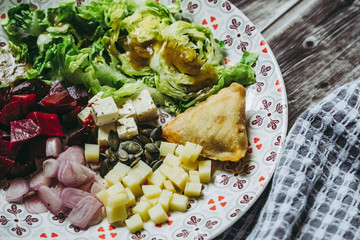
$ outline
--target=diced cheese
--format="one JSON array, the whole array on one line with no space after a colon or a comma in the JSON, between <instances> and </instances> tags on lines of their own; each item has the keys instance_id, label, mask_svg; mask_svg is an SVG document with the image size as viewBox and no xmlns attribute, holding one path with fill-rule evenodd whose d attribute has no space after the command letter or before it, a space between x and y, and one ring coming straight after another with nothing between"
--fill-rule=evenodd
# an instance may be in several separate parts
<instances>
[{"instance_id":1,"label":"diced cheese","mask_svg":"<svg viewBox=\"0 0 360 240\"><path fill-rule=\"evenodd\" d=\"M181 155L186 159L185 162L190 160L191 159L191 155L192 155L196 146L196 144L189 142L188 141L185 145L184 149L182 150L182 154L179 155Z\"/></svg>"},{"instance_id":2,"label":"diced cheese","mask_svg":"<svg viewBox=\"0 0 360 240\"><path fill-rule=\"evenodd\" d=\"M103 190L96 194L96 197L102 202L104 206L107 206L107 202L108 202L109 195L107 191L108 190Z\"/></svg>"},{"instance_id":3,"label":"diced cheese","mask_svg":"<svg viewBox=\"0 0 360 240\"><path fill-rule=\"evenodd\" d=\"M121 182L118 182L116 183L107 189L107 191L110 197L114 195L116 195L120 193L125 193L125 189Z\"/></svg>"},{"instance_id":4,"label":"diced cheese","mask_svg":"<svg viewBox=\"0 0 360 240\"><path fill-rule=\"evenodd\" d=\"M101 99L101 97L103 93L103 91L102 91L98 92L98 93L88 100L88 104L91 104Z\"/></svg>"},{"instance_id":5,"label":"diced cheese","mask_svg":"<svg viewBox=\"0 0 360 240\"><path fill-rule=\"evenodd\" d=\"M175 211L180 211L185 212L187 210L188 204L188 198L186 196L176 193L174 193L171 199L170 206L171 209Z\"/></svg>"},{"instance_id":6,"label":"diced cheese","mask_svg":"<svg viewBox=\"0 0 360 240\"><path fill-rule=\"evenodd\" d=\"M171 181L169 180L165 180L164 183L164 187L165 189L174 193L176 192L176 190L173 185Z\"/></svg>"},{"instance_id":7,"label":"diced cheese","mask_svg":"<svg viewBox=\"0 0 360 240\"><path fill-rule=\"evenodd\" d=\"M203 148L202 147L201 145L196 144L196 145L190 157L190 161L193 162L195 162L199 157L201 153Z\"/></svg>"},{"instance_id":8,"label":"diced cheese","mask_svg":"<svg viewBox=\"0 0 360 240\"><path fill-rule=\"evenodd\" d=\"M158 202L159 197L149 198L147 198L144 194L140 199L140 201L145 201L149 202L151 206L153 206L157 204Z\"/></svg>"},{"instance_id":9,"label":"diced cheese","mask_svg":"<svg viewBox=\"0 0 360 240\"><path fill-rule=\"evenodd\" d=\"M177 186L182 192L185 188L186 182L190 181L190 180L187 173L185 172L181 173L180 173L173 179L170 180L176 185L174 186Z\"/></svg>"},{"instance_id":10,"label":"diced cheese","mask_svg":"<svg viewBox=\"0 0 360 240\"><path fill-rule=\"evenodd\" d=\"M140 185L144 183L149 175L152 173L152 169L146 163L141 160L128 172L128 176L130 175L134 177L138 182Z\"/></svg>"},{"instance_id":11,"label":"diced cheese","mask_svg":"<svg viewBox=\"0 0 360 240\"><path fill-rule=\"evenodd\" d=\"M108 172L105 176L104 178L105 178L107 185L108 186L110 186L116 183L117 182L121 181L130 170L131 168L128 166L122 163L118 162L113 168L113 169Z\"/></svg>"},{"instance_id":12,"label":"diced cheese","mask_svg":"<svg viewBox=\"0 0 360 240\"><path fill-rule=\"evenodd\" d=\"M125 191L120 193L119 193L115 195L110 196L108 199L108 206L111 207L115 207L119 205L126 205L128 201L127 195Z\"/></svg>"},{"instance_id":13,"label":"diced cheese","mask_svg":"<svg viewBox=\"0 0 360 240\"><path fill-rule=\"evenodd\" d=\"M189 160L190 161L184 162L183 162L181 166L182 166L182 168L188 171L195 170L199 169L198 168L198 161L195 161L193 162Z\"/></svg>"},{"instance_id":14,"label":"diced cheese","mask_svg":"<svg viewBox=\"0 0 360 240\"><path fill-rule=\"evenodd\" d=\"M168 211L170 206L170 202L173 194L174 193L168 190L164 189L164 191L163 189L158 200L158 203L162 206L165 211Z\"/></svg>"},{"instance_id":15,"label":"diced cheese","mask_svg":"<svg viewBox=\"0 0 360 240\"><path fill-rule=\"evenodd\" d=\"M98 162L99 160L100 150L100 146L97 144L91 144L85 143L85 147L84 149L86 162Z\"/></svg>"},{"instance_id":16,"label":"diced cheese","mask_svg":"<svg viewBox=\"0 0 360 240\"><path fill-rule=\"evenodd\" d=\"M128 206L134 206L136 204L136 200L134 195L128 187L125 188L125 192L126 192L128 197L128 201L126 205L126 206L130 207Z\"/></svg>"},{"instance_id":17,"label":"diced cheese","mask_svg":"<svg viewBox=\"0 0 360 240\"><path fill-rule=\"evenodd\" d=\"M185 187L184 194L185 196L192 197L200 196L201 192L202 185L201 183L187 182Z\"/></svg>"},{"instance_id":18,"label":"diced cheese","mask_svg":"<svg viewBox=\"0 0 360 240\"><path fill-rule=\"evenodd\" d=\"M138 123L139 122L141 122L154 119L157 117L157 108L148 90L144 90L137 94L134 98L133 96L132 100L137 116Z\"/></svg>"},{"instance_id":19,"label":"diced cheese","mask_svg":"<svg viewBox=\"0 0 360 240\"><path fill-rule=\"evenodd\" d=\"M156 170L156 171L149 175L147 179L149 184L156 185L160 187L161 188L163 187L163 183L166 179L166 177L158 170Z\"/></svg>"},{"instance_id":20,"label":"diced cheese","mask_svg":"<svg viewBox=\"0 0 360 240\"><path fill-rule=\"evenodd\" d=\"M109 146L108 137L110 130L116 131L116 127L115 123L111 123L109 124L103 125L98 128L98 145L103 146Z\"/></svg>"},{"instance_id":21,"label":"diced cheese","mask_svg":"<svg viewBox=\"0 0 360 240\"><path fill-rule=\"evenodd\" d=\"M138 135L138 130L137 125L134 118L132 117L128 117L130 118L122 118L118 120L117 132L119 139L123 140L125 139L129 139L133 137Z\"/></svg>"},{"instance_id":22,"label":"diced cheese","mask_svg":"<svg viewBox=\"0 0 360 240\"><path fill-rule=\"evenodd\" d=\"M151 220L155 222L157 224L163 223L167 221L168 220L168 216L167 214L163 208L160 204L156 204L156 205L149 209L148 213L149 213Z\"/></svg>"},{"instance_id":23,"label":"diced cheese","mask_svg":"<svg viewBox=\"0 0 360 240\"><path fill-rule=\"evenodd\" d=\"M170 153L168 153L163 161L165 163L173 167L178 167L180 165L180 161L178 157Z\"/></svg>"},{"instance_id":24,"label":"diced cheese","mask_svg":"<svg viewBox=\"0 0 360 240\"><path fill-rule=\"evenodd\" d=\"M127 210L125 204L120 204L122 205L117 205L112 207L108 206L106 207L106 211L107 219L110 224L116 222L125 220L127 217Z\"/></svg>"},{"instance_id":25,"label":"diced cheese","mask_svg":"<svg viewBox=\"0 0 360 240\"><path fill-rule=\"evenodd\" d=\"M203 161L199 161L198 172L199 170L200 182L203 183L207 183L211 181L211 160L205 160Z\"/></svg>"},{"instance_id":26,"label":"diced cheese","mask_svg":"<svg viewBox=\"0 0 360 240\"><path fill-rule=\"evenodd\" d=\"M149 218L149 214L148 212L151 207L151 204L147 201L139 201L133 209L133 211L136 215L137 212L145 223Z\"/></svg>"},{"instance_id":27,"label":"diced cheese","mask_svg":"<svg viewBox=\"0 0 360 240\"><path fill-rule=\"evenodd\" d=\"M142 185L142 189L145 197L146 196L149 200L149 198L154 198L159 197L162 191L161 188L155 185Z\"/></svg>"},{"instance_id":28,"label":"diced cheese","mask_svg":"<svg viewBox=\"0 0 360 240\"><path fill-rule=\"evenodd\" d=\"M142 190L139 183L138 179L132 175L126 175L122 180L122 181L126 188L127 186L135 196L136 197L142 195Z\"/></svg>"},{"instance_id":29,"label":"diced cheese","mask_svg":"<svg viewBox=\"0 0 360 240\"><path fill-rule=\"evenodd\" d=\"M199 183L200 183L200 179L199 172L197 171L189 171L189 176L190 182Z\"/></svg>"},{"instance_id":30,"label":"diced cheese","mask_svg":"<svg viewBox=\"0 0 360 240\"><path fill-rule=\"evenodd\" d=\"M88 117L90 114L91 116L91 107L86 107L78 113L77 117L81 124L83 124Z\"/></svg>"},{"instance_id":31,"label":"diced cheese","mask_svg":"<svg viewBox=\"0 0 360 240\"><path fill-rule=\"evenodd\" d=\"M167 156L168 153L173 154L175 153L175 149L177 148L177 144L168 142L161 142L159 150L160 152L160 156Z\"/></svg>"},{"instance_id":32,"label":"diced cheese","mask_svg":"<svg viewBox=\"0 0 360 240\"><path fill-rule=\"evenodd\" d=\"M115 122L118 118L118 109L114 99L110 96L99 100L95 102L91 105L91 115L92 113L94 119L97 126L100 126Z\"/></svg>"},{"instance_id":33,"label":"diced cheese","mask_svg":"<svg viewBox=\"0 0 360 240\"><path fill-rule=\"evenodd\" d=\"M131 233L134 233L143 229L143 222L139 214L134 214L134 215L130 217L131 218L125 220L125 223L127 227Z\"/></svg>"},{"instance_id":34,"label":"diced cheese","mask_svg":"<svg viewBox=\"0 0 360 240\"><path fill-rule=\"evenodd\" d=\"M131 99L129 99L125 101L125 102L118 106L119 112L119 118L123 118L136 117L136 113L135 108L133 104Z\"/></svg>"},{"instance_id":35,"label":"diced cheese","mask_svg":"<svg viewBox=\"0 0 360 240\"><path fill-rule=\"evenodd\" d=\"M175 155L179 157L181 154L184 148L184 146L182 145L178 145L175 150Z\"/></svg>"}]
</instances>

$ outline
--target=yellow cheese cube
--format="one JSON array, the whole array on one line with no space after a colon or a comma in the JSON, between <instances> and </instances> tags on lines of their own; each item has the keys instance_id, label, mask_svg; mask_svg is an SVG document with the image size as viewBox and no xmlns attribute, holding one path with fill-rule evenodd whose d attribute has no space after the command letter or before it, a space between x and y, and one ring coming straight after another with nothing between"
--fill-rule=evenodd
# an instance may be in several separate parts
<instances>
[{"instance_id":1,"label":"yellow cheese cube","mask_svg":"<svg viewBox=\"0 0 360 240\"><path fill-rule=\"evenodd\" d=\"M149 214L148 212L151 207L151 204L149 202L145 201L139 201L135 206L133 209L133 211L136 215L137 212L141 217L144 222L146 222L149 218Z\"/></svg>"},{"instance_id":2,"label":"yellow cheese cube","mask_svg":"<svg viewBox=\"0 0 360 240\"><path fill-rule=\"evenodd\" d=\"M152 169L144 162L140 160L128 173L128 177L130 175L137 179L137 180L140 185L144 183L149 175L152 173Z\"/></svg>"},{"instance_id":3,"label":"yellow cheese cube","mask_svg":"<svg viewBox=\"0 0 360 240\"><path fill-rule=\"evenodd\" d=\"M191 157L193 153L196 146L196 144L189 142L188 141L185 145L181 155L183 155L185 158L190 160Z\"/></svg>"},{"instance_id":4,"label":"yellow cheese cube","mask_svg":"<svg viewBox=\"0 0 360 240\"><path fill-rule=\"evenodd\" d=\"M155 185L142 185L142 189L145 197L146 196L148 198L154 198L159 197L161 192L162 192L161 188Z\"/></svg>"},{"instance_id":5,"label":"yellow cheese cube","mask_svg":"<svg viewBox=\"0 0 360 240\"><path fill-rule=\"evenodd\" d=\"M166 177L158 170L154 171L152 174L151 173L147 179L149 184L156 185L160 187L161 188L163 187L163 183L166 179Z\"/></svg>"},{"instance_id":6,"label":"yellow cheese cube","mask_svg":"<svg viewBox=\"0 0 360 240\"><path fill-rule=\"evenodd\" d=\"M109 195L107 191L108 190L103 190L99 192L96 195L97 198L102 202L104 206L107 206L107 202L108 202Z\"/></svg>"},{"instance_id":7,"label":"yellow cheese cube","mask_svg":"<svg viewBox=\"0 0 360 240\"><path fill-rule=\"evenodd\" d=\"M160 204L156 204L156 205L149 209L148 213L149 213L151 220L155 222L157 224L163 223L167 221L168 220L168 216L167 214L163 208Z\"/></svg>"},{"instance_id":8,"label":"yellow cheese cube","mask_svg":"<svg viewBox=\"0 0 360 240\"><path fill-rule=\"evenodd\" d=\"M100 150L100 146L97 144L91 144L85 143L85 156L86 162L98 162L99 160Z\"/></svg>"},{"instance_id":9,"label":"yellow cheese cube","mask_svg":"<svg viewBox=\"0 0 360 240\"><path fill-rule=\"evenodd\" d=\"M193 151L190 157L190 161L193 162L195 162L198 158L200 155L202 150L202 146L201 146L197 144L195 145L197 146L195 146Z\"/></svg>"},{"instance_id":10,"label":"yellow cheese cube","mask_svg":"<svg viewBox=\"0 0 360 240\"><path fill-rule=\"evenodd\" d=\"M205 160L203 161L199 161L198 171L199 171L200 182L203 183L207 183L211 181L211 160Z\"/></svg>"},{"instance_id":11,"label":"yellow cheese cube","mask_svg":"<svg viewBox=\"0 0 360 240\"><path fill-rule=\"evenodd\" d=\"M122 180L123 183L125 187L128 187L135 196L136 197L140 197L138 196L142 195L142 190L138 181L138 178L137 178L132 175L126 175Z\"/></svg>"},{"instance_id":12,"label":"yellow cheese cube","mask_svg":"<svg viewBox=\"0 0 360 240\"><path fill-rule=\"evenodd\" d=\"M134 233L143 229L143 222L139 214L137 214L139 213L135 214L128 219L125 220L125 223L127 227L131 233Z\"/></svg>"},{"instance_id":13,"label":"yellow cheese cube","mask_svg":"<svg viewBox=\"0 0 360 240\"><path fill-rule=\"evenodd\" d=\"M128 166L122 163L118 162L113 168L113 169L108 172L104 177L106 182L107 186L110 186L116 183L117 182L121 181L122 178L129 172L131 168Z\"/></svg>"},{"instance_id":14,"label":"yellow cheese cube","mask_svg":"<svg viewBox=\"0 0 360 240\"><path fill-rule=\"evenodd\" d=\"M163 163L165 163L173 167L175 166L179 166L180 165L180 161L179 158L174 155L170 153L168 153L163 161Z\"/></svg>"},{"instance_id":15,"label":"yellow cheese cube","mask_svg":"<svg viewBox=\"0 0 360 240\"><path fill-rule=\"evenodd\" d=\"M173 192L169 191L165 189L163 190L162 191L158 200L158 203L162 206L165 211L168 211L170 206L170 202L173 194Z\"/></svg>"},{"instance_id":16,"label":"yellow cheese cube","mask_svg":"<svg viewBox=\"0 0 360 240\"><path fill-rule=\"evenodd\" d=\"M179 157L181 155L184 148L184 146L182 145L178 145L175 150L175 155Z\"/></svg>"},{"instance_id":17,"label":"yellow cheese cube","mask_svg":"<svg viewBox=\"0 0 360 240\"><path fill-rule=\"evenodd\" d=\"M174 178L170 180L175 184L176 188L177 187L181 190L179 191L183 191L185 187L186 183L186 182L190 181L190 180L187 173L185 172L181 173L180 173Z\"/></svg>"},{"instance_id":18,"label":"yellow cheese cube","mask_svg":"<svg viewBox=\"0 0 360 240\"><path fill-rule=\"evenodd\" d=\"M125 204L123 205L117 205L113 207L108 206L106 207L106 211L107 219L110 224L116 222L125 220L127 217L127 210Z\"/></svg>"},{"instance_id":19,"label":"yellow cheese cube","mask_svg":"<svg viewBox=\"0 0 360 240\"><path fill-rule=\"evenodd\" d=\"M192 197L200 196L201 192L202 185L201 183L187 182L185 187L184 194L185 196Z\"/></svg>"},{"instance_id":20,"label":"yellow cheese cube","mask_svg":"<svg viewBox=\"0 0 360 240\"><path fill-rule=\"evenodd\" d=\"M180 211L185 212L187 210L188 204L188 198L186 196L176 193L174 193L171 199L170 204L170 208L175 211Z\"/></svg>"},{"instance_id":21,"label":"yellow cheese cube","mask_svg":"<svg viewBox=\"0 0 360 240\"><path fill-rule=\"evenodd\" d=\"M128 198L126 193L124 190L124 192L113 195L108 198L108 204L107 206L111 207L115 207L119 205L126 205L128 201Z\"/></svg>"},{"instance_id":22,"label":"yellow cheese cube","mask_svg":"<svg viewBox=\"0 0 360 240\"><path fill-rule=\"evenodd\" d=\"M148 198L144 195L140 198L140 201L145 201L149 202L151 206L153 206L157 204L158 202L158 198L160 197Z\"/></svg>"},{"instance_id":23,"label":"yellow cheese cube","mask_svg":"<svg viewBox=\"0 0 360 240\"><path fill-rule=\"evenodd\" d=\"M198 168L198 161L195 161L193 162L189 160L190 161L184 162L182 163L181 167L186 170L188 171L197 170Z\"/></svg>"},{"instance_id":24,"label":"yellow cheese cube","mask_svg":"<svg viewBox=\"0 0 360 240\"><path fill-rule=\"evenodd\" d=\"M107 191L110 197L111 196L116 195L120 193L125 193L125 189L121 182L118 182L116 183L107 189Z\"/></svg>"},{"instance_id":25,"label":"yellow cheese cube","mask_svg":"<svg viewBox=\"0 0 360 240\"><path fill-rule=\"evenodd\" d=\"M199 183L200 183L200 179L199 172L197 171L189 171L189 176L190 182Z\"/></svg>"},{"instance_id":26,"label":"yellow cheese cube","mask_svg":"<svg viewBox=\"0 0 360 240\"><path fill-rule=\"evenodd\" d=\"M132 206L134 206L136 204L136 200L134 195L128 187L126 187L125 190L126 193L128 198L128 201L126 205L127 207Z\"/></svg>"},{"instance_id":27,"label":"yellow cheese cube","mask_svg":"<svg viewBox=\"0 0 360 240\"><path fill-rule=\"evenodd\" d=\"M175 193L176 191L171 181L169 180L165 180L164 183L164 188L169 191Z\"/></svg>"},{"instance_id":28,"label":"yellow cheese cube","mask_svg":"<svg viewBox=\"0 0 360 240\"><path fill-rule=\"evenodd\" d=\"M161 142L159 150L160 152L160 156L167 156L168 153L173 154L175 153L175 150L177 146L177 144L168 142Z\"/></svg>"}]
</instances>

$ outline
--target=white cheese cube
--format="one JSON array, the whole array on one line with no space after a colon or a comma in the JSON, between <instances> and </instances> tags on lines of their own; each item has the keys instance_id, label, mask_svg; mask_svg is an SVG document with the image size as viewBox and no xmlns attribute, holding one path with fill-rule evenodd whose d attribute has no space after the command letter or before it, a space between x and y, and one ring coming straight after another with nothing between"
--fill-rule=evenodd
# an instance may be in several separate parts
<instances>
[{"instance_id":1,"label":"white cheese cube","mask_svg":"<svg viewBox=\"0 0 360 240\"><path fill-rule=\"evenodd\" d=\"M134 118L132 117L128 118L122 118L117 121L118 125L117 128L117 132L119 139L123 140L125 139L129 139L138 135L138 130L137 125Z\"/></svg>"},{"instance_id":2,"label":"white cheese cube","mask_svg":"<svg viewBox=\"0 0 360 240\"><path fill-rule=\"evenodd\" d=\"M119 205L126 205L128 201L127 195L125 191L122 192L115 195L110 196L108 199L108 204L107 206L111 207L115 207Z\"/></svg>"},{"instance_id":3,"label":"white cheese cube","mask_svg":"<svg viewBox=\"0 0 360 240\"><path fill-rule=\"evenodd\" d=\"M168 153L163 161L163 163L165 163L173 167L175 166L179 166L180 165L180 161L179 158L171 153Z\"/></svg>"},{"instance_id":4,"label":"white cheese cube","mask_svg":"<svg viewBox=\"0 0 360 240\"><path fill-rule=\"evenodd\" d=\"M90 114L91 116L91 107L86 107L78 113L77 117L81 124L83 124L88 117Z\"/></svg>"},{"instance_id":5,"label":"white cheese cube","mask_svg":"<svg viewBox=\"0 0 360 240\"><path fill-rule=\"evenodd\" d=\"M190 157L190 161L193 162L195 162L199 157L201 153L203 148L202 147L201 145L196 144L196 146L195 146L193 151Z\"/></svg>"},{"instance_id":6,"label":"white cheese cube","mask_svg":"<svg viewBox=\"0 0 360 240\"><path fill-rule=\"evenodd\" d=\"M101 97L103 93L103 91L101 91L99 92L90 99L88 101L88 105L90 105L95 102L101 99Z\"/></svg>"},{"instance_id":7,"label":"white cheese cube","mask_svg":"<svg viewBox=\"0 0 360 240\"><path fill-rule=\"evenodd\" d=\"M189 161L182 163L182 168L188 171L197 170L198 168L198 161L195 161L193 162L189 160Z\"/></svg>"},{"instance_id":8,"label":"white cheese cube","mask_svg":"<svg viewBox=\"0 0 360 240\"><path fill-rule=\"evenodd\" d=\"M160 204L156 204L156 205L149 209L148 213L149 213L151 220L155 222L157 224L163 223L167 221L168 220L168 216L167 214L163 208Z\"/></svg>"},{"instance_id":9,"label":"white cheese cube","mask_svg":"<svg viewBox=\"0 0 360 240\"><path fill-rule=\"evenodd\" d=\"M164 183L164 187L165 189L174 193L176 192L176 190L173 185L171 181L169 180L165 180Z\"/></svg>"},{"instance_id":10,"label":"white cheese cube","mask_svg":"<svg viewBox=\"0 0 360 240\"><path fill-rule=\"evenodd\" d=\"M125 223L127 227L131 233L134 233L143 229L143 222L139 214L134 214L134 215L130 217L131 218L125 220Z\"/></svg>"},{"instance_id":11,"label":"white cheese cube","mask_svg":"<svg viewBox=\"0 0 360 240\"><path fill-rule=\"evenodd\" d=\"M108 206L106 207L106 211L107 219L110 224L116 222L125 220L127 217L127 210L125 205L123 204L121 205L117 205L113 207Z\"/></svg>"},{"instance_id":12,"label":"white cheese cube","mask_svg":"<svg viewBox=\"0 0 360 240\"><path fill-rule=\"evenodd\" d=\"M128 99L123 103L118 106L119 118L123 118L136 117L136 113L135 108L133 104L131 99Z\"/></svg>"},{"instance_id":13,"label":"white cheese cube","mask_svg":"<svg viewBox=\"0 0 360 240\"><path fill-rule=\"evenodd\" d=\"M185 212L187 210L188 204L188 198L186 196L176 193L174 193L171 199L170 206L171 209L175 211L180 211Z\"/></svg>"},{"instance_id":14,"label":"white cheese cube","mask_svg":"<svg viewBox=\"0 0 360 240\"><path fill-rule=\"evenodd\" d=\"M107 206L109 195L107 191L108 190L103 190L96 194L96 197L102 202L104 206Z\"/></svg>"},{"instance_id":15,"label":"white cheese cube","mask_svg":"<svg viewBox=\"0 0 360 240\"><path fill-rule=\"evenodd\" d=\"M122 181L126 188L127 186L135 196L136 197L142 195L142 190L139 183L138 179L136 178L132 175L126 175L122 180Z\"/></svg>"},{"instance_id":16,"label":"white cheese cube","mask_svg":"<svg viewBox=\"0 0 360 240\"><path fill-rule=\"evenodd\" d=\"M175 149L177 148L177 144L168 142L161 142L159 150L160 152L160 156L167 156L168 153L173 154L175 153Z\"/></svg>"},{"instance_id":17,"label":"white cheese cube","mask_svg":"<svg viewBox=\"0 0 360 240\"><path fill-rule=\"evenodd\" d=\"M165 211L168 211L170 206L170 202L173 194L174 193L168 190L164 189L164 191L163 189L158 200L158 203L162 206Z\"/></svg>"},{"instance_id":18,"label":"white cheese cube","mask_svg":"<svg viewBox=\"0 0 360 240\"><path fill-rule=\"evenodd\" d=\"M190 181L190 180L187 173L185 171L184 173L180 173L173 179L170 180L176 185L174 186L177 186L182 192L185 188L186 182Z\"/></svg>"},{"instance_id":19,"label":"white cheese cube","mask_svg":"<svg viewBox=\"0 0 360 240\"><path fill-rule=\"evenodd\" d=\"M161 188L163 187L163 183L166 179L166 177L158 170L156 170L156 171L149 175L147 179L149 184L156 185L160 187Z\"/></svg>"},{"instance_id":20,"label":"white cheese cube","mask_svg":"<svg viewBox=\"0 0 360 240\"><path fill-rule=\"evenodd\" d=\"M149 202L151 206L153 206L157 204L158 202L159 197L149 198L147 198L144 194L140 199L140 201L145 201Z\"/></svg>"},{"instance_id":21,"label":"white cheese cube","mask_svg":"<svg viewBox=\"0 0 360 240\"><path fill-rule=\"evenodd\" d=\"M185 196L192 197L200 196L201 192L202 184L200 183L187 182L185 187L184 194Z\"/></svg>"},{"instance_id":22,"label":"white cheese cube","mask_svg":"<svg viewBox=\"0 0 360 240\"><path fill-rule=\"evenodd\" d=\"M99 126L98 131L98 145L103 146L109 146L108 137L110 130L116 131L116 127L115 123L110 123L105 125Z\"/></svg>"},{"instance_id":23,"label":"white cheese cube","mask_svg":"<svg viewBox=\"0 0 360 240\"><path fill-rule=\"evenodd\" d=\"M128 187L127 188L126 186L125 191L128 197L128 201L126 205L127 207L134 206L136 204L136 200L134 195Z\"/></svg>"},{"instance_id":24,"label":"white cheese cube","mask_svg":"<svg viewBox=\"0 0 360 240\"><path fill-rule=\"evenodd\" d=\"M130 175L134 177L138 182L140 185L144 183L149 175L152 173L152 169L146 163L141 160L128 172L128 176Z\"/></svg>"},{"instance_id":25,"label":"white cheese cube","mask_svg":"<svg viewBox=\"0 0 360 240\"><path fill-rule=\"evenodd\" d=\"M200 179L199 172L197 171L189 171L189 176L190 182L199 183L200 183Z\"/></svg>"},{"instance_id":26,"label":"white cheese cube","mask_svg":"<svg viewBox=\"0 0 360 240\"><path fill-rule=\"evenodd\" d=\"M107 191L110 197L116 195L120 193L125 193L125 189L122 183L120 182L118 182L116 183L107 189Z\"/></svg>"},{"instance_id":27,"label":"white cheese cube","mask_svg":"<svg viewBox=\"0 0 360 240\"><path fill-rule=\"evenodd\" d=\"M196 144L189 142L188 141L185 145L181 155L182 155L188 160L192 159L191 158L191 154L192 155L196 146Z\"/></svg>"},{"instance_id":28,"label":"white cheese cube","mask_svg":"<svg viewBox=\"0 0 360 240\"><path fill-rule=\"evenodd\" d=\"M184 146L182 145L178 145L175 150L175 155L179 157L181 154L184 148Z\"/></svg>"},{"instance_id":29,"label":"white cheese cube","mask_svg":"<svg viewBox=\"0 0 360 240\"><path fill-rule=\"evenodd\" d=\"M157 116L157 109L151 96L148 90L144 90L137 94L134 98L133 96L132 101L137 115L137 119L139 123L140 122L151 120L156 118Z\"/></svg>"},{"instance_id":30,"label":"white cheese cube","mask_svg":"<svg viewBox=\"0 0 360 240\"><path fill-rule=\"evenodd\" d=\"M149 218L149 214L148 212L151 207L151 204L147 201L141 201L143 200L139 201L133 209L133 212L139 214L143 221L146 222Z\"/></svg>"},{"instance_id":31,"label":"white cheese cube","mask_svg":"<svg viewBox=\"0 0 360 240\"><path fill-rule=\"evenodd\" d=\"M98 162L99 160L100 150L100 146L97 144L91 144L85 143L85 147L84 149L86 162Z\"/></svg>"},{"instance_id":32,"label":"white cheese cube","mask_svg":"<svg viewBox=\"0 0 360 240\"><path fill-rule=\"evenodd\" d=\"M142 185L142 189L144 194L148 199L153 198L159 197L162 191L161 188L155 185Z\"/></svg>"},{"instance_id":33,"label":"white cheese cube","mask_svg":"<svg viewBox=\"0 0 360 240\"><path fill-rule=\"evenodd\" d=\"M118 109L114 99L110 96L99 100L95 102L91 105L91 115L92 113L94 119L97 126L100 126L115 122L118 118Z\"/></svg>"},{"instance_id":34,"label":"white cheese cube","mask_svg":"<svg viewBox=\"0 0 360 240\"><path fill-rule=\"evenodd\" d=\"M203 161L199 161L198 168L200 178L200 182L203 183L207 183L211 181L211 160L205 160Z\"/></svg>"},{"instance_id":35,"label":"white cheese cube","mask_svg":"<svg viewBox=\"0 0 360 240\"><path fill-rule=\"evenodd\" d=\"M113 168L113 169L108 172L104 177L106 182L107 186L110 186L122 180L125 176L131 169L130 167L122 163L118 162Z\"/></svg>"}]
</instances>

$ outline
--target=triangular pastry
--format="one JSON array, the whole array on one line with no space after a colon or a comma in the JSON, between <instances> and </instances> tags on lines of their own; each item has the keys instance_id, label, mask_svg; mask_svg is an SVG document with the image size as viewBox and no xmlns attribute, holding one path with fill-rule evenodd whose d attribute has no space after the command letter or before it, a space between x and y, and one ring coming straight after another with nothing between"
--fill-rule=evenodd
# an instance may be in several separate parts
<instances>
[{"instance_id":1,"label":"triangular pastry","mask_svg":"<svg viewBox=\"0 0 360 240\"><path fill-rule=\"evenodd\" d=\"M163 127L163 137L168 141L183 145L187 142L192 142L203 146L202 156L212 159L224 161L237 161L244 157L247 151L248 143L246 130L245 107L246 89L241 85L233 82L230 86L221 90L216 94L211 96L205 101L200 103L196 106L188 109L179 115Z\"/></svg>"}]
</instances>

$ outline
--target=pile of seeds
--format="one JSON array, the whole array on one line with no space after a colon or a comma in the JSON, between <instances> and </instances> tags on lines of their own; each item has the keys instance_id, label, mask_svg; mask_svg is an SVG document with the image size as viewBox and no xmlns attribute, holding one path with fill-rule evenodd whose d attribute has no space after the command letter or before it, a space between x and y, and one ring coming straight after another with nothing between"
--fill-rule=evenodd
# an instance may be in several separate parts
<instances>
[{"instance_id":1,"label":"pile of seeds","mask_svg":"<svg viewBox=\"0 0 360 240\"><path fill-rule=\"evenodd\" d=\"M162 163L162 160L160 160L160 154L159 149L161 142L165 140L161 138L162 132L161 126L155 127L148 125L138 125L139 130L139 134L135 137L129 140L120 140L116 132L112 130L110 131L108 136L109 148L105 150L102 154L103 159L100 168L100 174L102 178L119 162L127 165L133 167L141 160L150 166L154 172Z\"/></svg>"}]
</instances>

